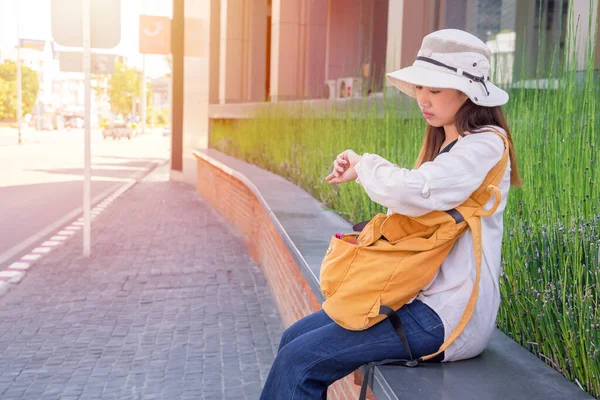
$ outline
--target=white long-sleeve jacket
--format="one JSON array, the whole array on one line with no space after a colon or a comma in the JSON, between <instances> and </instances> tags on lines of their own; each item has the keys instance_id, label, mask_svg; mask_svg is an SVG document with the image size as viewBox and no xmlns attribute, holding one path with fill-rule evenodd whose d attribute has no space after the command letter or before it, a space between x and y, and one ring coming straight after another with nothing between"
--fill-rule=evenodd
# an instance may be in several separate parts
<instances>
[{"instance_id":1,"label":"white long-sleeve jacket","mask_svg":"<svg viewBox=\"0 0 600 400\"><path fill-rule=\"evenodd\" d=\"M449 152L439 154L434 161L425 163L418 169L401 168L377 155L365 153L355 168L358 175L358 181L372 200L388 208L388 214L394 212L410 216L420 216L434 210L449 210L461 204L480 186L488 172L501 159L504 149L502 138L491 132L482 132L461 137ZM493 215L481 218L482 226L482 244L483 252L478 300L472 318L462 333L444 352L444 361L452 361L474 357L484 350L494 329L500 301L499 284L503 230L503 215L510 186L510 162L499 186L502 196L500 205ZM446 339L458 323L471 294L475 278L475 259L471 231L467 230L456 242L433 280L416 298L431 307L440 317L444 325ZM494 204L492 198L485 209ZM504 134L500 127L493 128Z\"/></svg>"}]
</instances>

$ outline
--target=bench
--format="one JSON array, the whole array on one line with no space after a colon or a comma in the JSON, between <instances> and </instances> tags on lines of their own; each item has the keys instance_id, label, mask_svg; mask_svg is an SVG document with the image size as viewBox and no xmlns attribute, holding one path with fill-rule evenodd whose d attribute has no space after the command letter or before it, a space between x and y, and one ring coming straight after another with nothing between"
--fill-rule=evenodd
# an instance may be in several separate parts
<instances>
[{"instance_id":1,"label":"bench","mask_svg":"<svg viewBox=\"0 0 600 400\"><path fill-rule=\"evenodd\" d=\"M272 288L282 279L278 276L273 278L267 275L283 274L278 266L265 268L262 264L273 264L273 247L262 249L256 239L267 238L262 218L268 218L272 224L274 232L278 235L301 273L296 279L305 279L308 289L320 304L324 300L318 281L320 265L333 232L352 232L352 225L334 212L329 210L302 189L279 176L215 150L210 149L194 152L198 165L198 191L241 230L252 253L264 269ZM417 368L390 366L375 367L372 390L378 400L391 399L499 399L566 399L573 400L593 399L587 393L497 329L487 349L479 356L472 359L451 363L423 363ZM285 302L287 293L279 293L274 287L276 302ZM254 195L256 199L252 206L242 204ZM222 204L228 195L230 199L227 207ZM289 309L289 305L280 307L280 311ZM339 398L354 398L347 395L339 395ZM286 263L285 258L278 258L280 263ZM304 304L310 304L309 298ZM247 221L253 218L258 221Z\"/></svg>"}]
</instances>

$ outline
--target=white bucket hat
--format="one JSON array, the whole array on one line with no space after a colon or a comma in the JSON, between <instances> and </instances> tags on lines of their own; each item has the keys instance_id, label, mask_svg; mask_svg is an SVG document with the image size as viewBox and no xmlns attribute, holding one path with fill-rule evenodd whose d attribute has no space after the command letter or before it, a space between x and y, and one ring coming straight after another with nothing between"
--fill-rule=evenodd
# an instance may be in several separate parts
<instances>
[{"instance_id":1,"label":"white bucket hat","mask_svg":"<svg viewBox=\"0 0 600 400\"><path fill-rule=\"evenodd\" d=\"M438 88L454 88L466 94L474 104L489 107L505 105L509 98L508 93L491 83L489 75L491 51L487 45L475 36L464 31L455 29L444 29L432 33L424 37L416 59L413 65L387 74L387 77L394 86L409 96L415 97L415 85Z\"/></svg>"}]
</instances>

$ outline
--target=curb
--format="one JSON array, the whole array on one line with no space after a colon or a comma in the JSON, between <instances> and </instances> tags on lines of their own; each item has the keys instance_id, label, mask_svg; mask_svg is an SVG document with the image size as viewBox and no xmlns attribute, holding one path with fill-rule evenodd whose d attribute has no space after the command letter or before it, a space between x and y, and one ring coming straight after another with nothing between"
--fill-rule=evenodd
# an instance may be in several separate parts
<instances>
[{"instance_id":1,"label":"curb","mask_svg":"<svg viewBox=\"0 0 600 400\"><path fill-rule=\"evenodd\" d=\"M82 230L84 223L82 215L77 220L73 221L48 238L36 247L32 249L18 260L9 265L6 269L0 271L0 296L6 294L12 286L22 281L30 269L35 263L67 241L79 231ZM91 221L94 220L118 198L157 169L164 166L169 163L169 159L159 163L155 163L145 171L132 178L130 182L124 184L111 193L105 196L99 203L92 207L91 212Z\"/></svg>"}]
</instances>

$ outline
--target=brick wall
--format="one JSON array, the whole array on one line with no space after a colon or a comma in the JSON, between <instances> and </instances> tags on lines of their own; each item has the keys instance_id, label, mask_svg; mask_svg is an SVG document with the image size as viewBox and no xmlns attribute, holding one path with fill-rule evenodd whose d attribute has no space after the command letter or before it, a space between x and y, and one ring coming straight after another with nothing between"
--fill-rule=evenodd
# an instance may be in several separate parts
<instances>
[{"instance_id":1,"label":"brick wall","mask_svg":"<svg viewBox=\"0 0 600 400\"><path fill-rule=\"evenodd\" d=\"M261 203L243 182L203 159L197 157L197 174L198 180L197 189L200 195L214 207L243 235L246 245L255 261L261 266L270 286L285 327L303 317L321 309L319 302L268 216ZM354 384L353 376L351 375L331 386L328 394L331 399L343 400L358 399L359 387ZM368 398L374 399L373 395Z\"/></svg>"}]
</instances>

